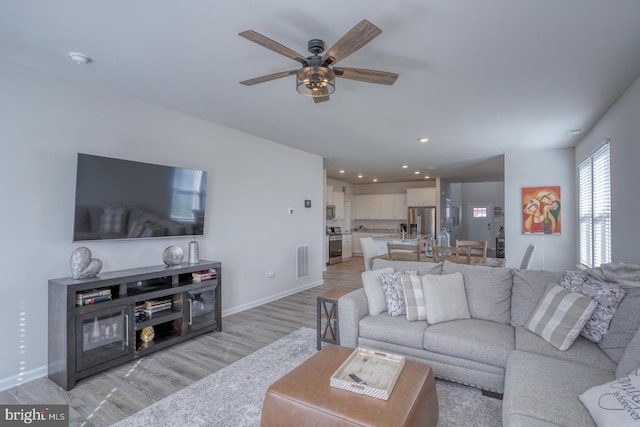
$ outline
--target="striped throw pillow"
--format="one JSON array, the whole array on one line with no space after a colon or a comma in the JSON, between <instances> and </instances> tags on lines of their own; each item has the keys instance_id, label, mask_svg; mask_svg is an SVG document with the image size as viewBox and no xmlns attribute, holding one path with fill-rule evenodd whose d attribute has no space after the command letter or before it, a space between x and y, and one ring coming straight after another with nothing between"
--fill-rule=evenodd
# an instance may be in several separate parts
<instances>
[{"instance_id":1,"label":"striped throw pillow","mask_svg":"<svg viewBox=\"0 0 640 427\"><path fill-rule=\"evenodd\" d=\"M556 348L562 351L567 350L573 343L578 336L596 308L598 304L586 296L568 291L557 285L551 283L547 287L545 293L525 326L525 328L543 338Z\"/></svg>"},{"instance_id":2,"label":"striped throw pillow","mask_svg":"<svg viewBox=\"0 0 640 427\"><path fill-rule=\"evenodd\" d=\"M405 299L406 311L406 316L408 321L427 320L426 307L422 286L422 283L420 277L414 274L402 274L401 279Z\"/></svg>"}]
</instances>

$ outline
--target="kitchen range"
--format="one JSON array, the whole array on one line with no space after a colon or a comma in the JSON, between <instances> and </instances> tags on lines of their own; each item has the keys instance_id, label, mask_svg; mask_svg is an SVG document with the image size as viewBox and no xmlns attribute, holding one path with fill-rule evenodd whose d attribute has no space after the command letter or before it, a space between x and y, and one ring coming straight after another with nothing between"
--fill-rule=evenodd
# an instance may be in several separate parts
<instances>
[{"instance_id":1,"label":"kitchen range","mask_svg":"<svg viewBox=\"0 0 640 427\"><path fill-rule=\"evenodd\" d=\"M334 264L342 262L342 236L341 227L327 226L326 231L328 242L328 264Z\"/></svg>"}]
</instances>

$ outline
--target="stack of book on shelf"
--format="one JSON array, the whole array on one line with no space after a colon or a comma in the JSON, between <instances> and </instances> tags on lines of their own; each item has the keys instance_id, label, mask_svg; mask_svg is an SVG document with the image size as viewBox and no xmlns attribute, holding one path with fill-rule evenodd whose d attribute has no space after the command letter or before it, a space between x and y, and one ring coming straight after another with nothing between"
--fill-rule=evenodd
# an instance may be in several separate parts
<instances>
[{"instance_id":1,"label":"stack of book on shelf","mask_svg":"<svg viewBox=\"0 0 640 427\"><path fill-rule=\"evenodd\" d=\"M216 269L206 269L208 270L203 270L195 272L192 273L192 278L193 282L200 282L205 280L209 280L213 279L217 277L217 273Z\"/></svg>"},{"instance_id":2,"label":"stack of book on shelf","mask_svg":"<svg viewBox=\"0 0 640 427\"><path fill-rule=\"evenodd\" d=\"M82 306L110 300L112 299L111 288L105 288L103 289L95 289L79 292L76 293L76 306Z\"/></svg>"},{"instance_id":3,"label":"stack of book on shelf","mask_svg":"<svg viewBox=\"0 0 640 427\"><path fill-rule=\"evenodd\" d=\"M135 321L138 322L143 321L146 315L145 312L145 304L143 303L136 303L134 310Z\"/></svg>"},{"instance_id":4,"label":"stack of book on shelf","mask_svg":"<svg viewBox=\"0 0 640 427\"><path fill-rule=\"evenodd\" d=\"M145 300L144 305L144 313L147 315L152 315L156 313L172 309L172 298L166 298L164 299Z\"/></svg>"}]
</instances>

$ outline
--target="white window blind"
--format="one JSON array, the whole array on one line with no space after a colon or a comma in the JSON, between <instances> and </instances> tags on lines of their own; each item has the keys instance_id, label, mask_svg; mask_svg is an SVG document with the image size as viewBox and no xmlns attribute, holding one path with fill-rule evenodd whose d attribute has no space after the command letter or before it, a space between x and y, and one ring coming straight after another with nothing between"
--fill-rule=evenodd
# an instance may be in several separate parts
<instances>
[{"instance_id":1,"label":"white window blind","mask_svg":"<svg viewBox=\"0 0 640 427\"><path fill-rule=\"evenodd\" d=\"M579 239L580 257L579 261L582 266L590 268L597 267L602 264L611 262L611 197L610 174L610 148L608 142L595 153L578 165L579 205Z\"/></svg>"}]
</instances>

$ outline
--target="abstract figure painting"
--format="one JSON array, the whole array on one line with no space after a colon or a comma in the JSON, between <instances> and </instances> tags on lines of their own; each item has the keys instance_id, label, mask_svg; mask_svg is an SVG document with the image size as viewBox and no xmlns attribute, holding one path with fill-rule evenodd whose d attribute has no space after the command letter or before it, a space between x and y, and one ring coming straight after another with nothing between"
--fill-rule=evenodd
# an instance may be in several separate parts
<instances>
[{"instance_id":1,"label":"abstract figure painting","mask_svg":"<svg viewBox=\"0 0 640 427\"><path fill-rule=\"evenodd\" d=\"M524 187L522 192L523 220L523 234L561 234L561 205L560 186L546 186L544 187Z\"/></svg>"}]
</instances>

